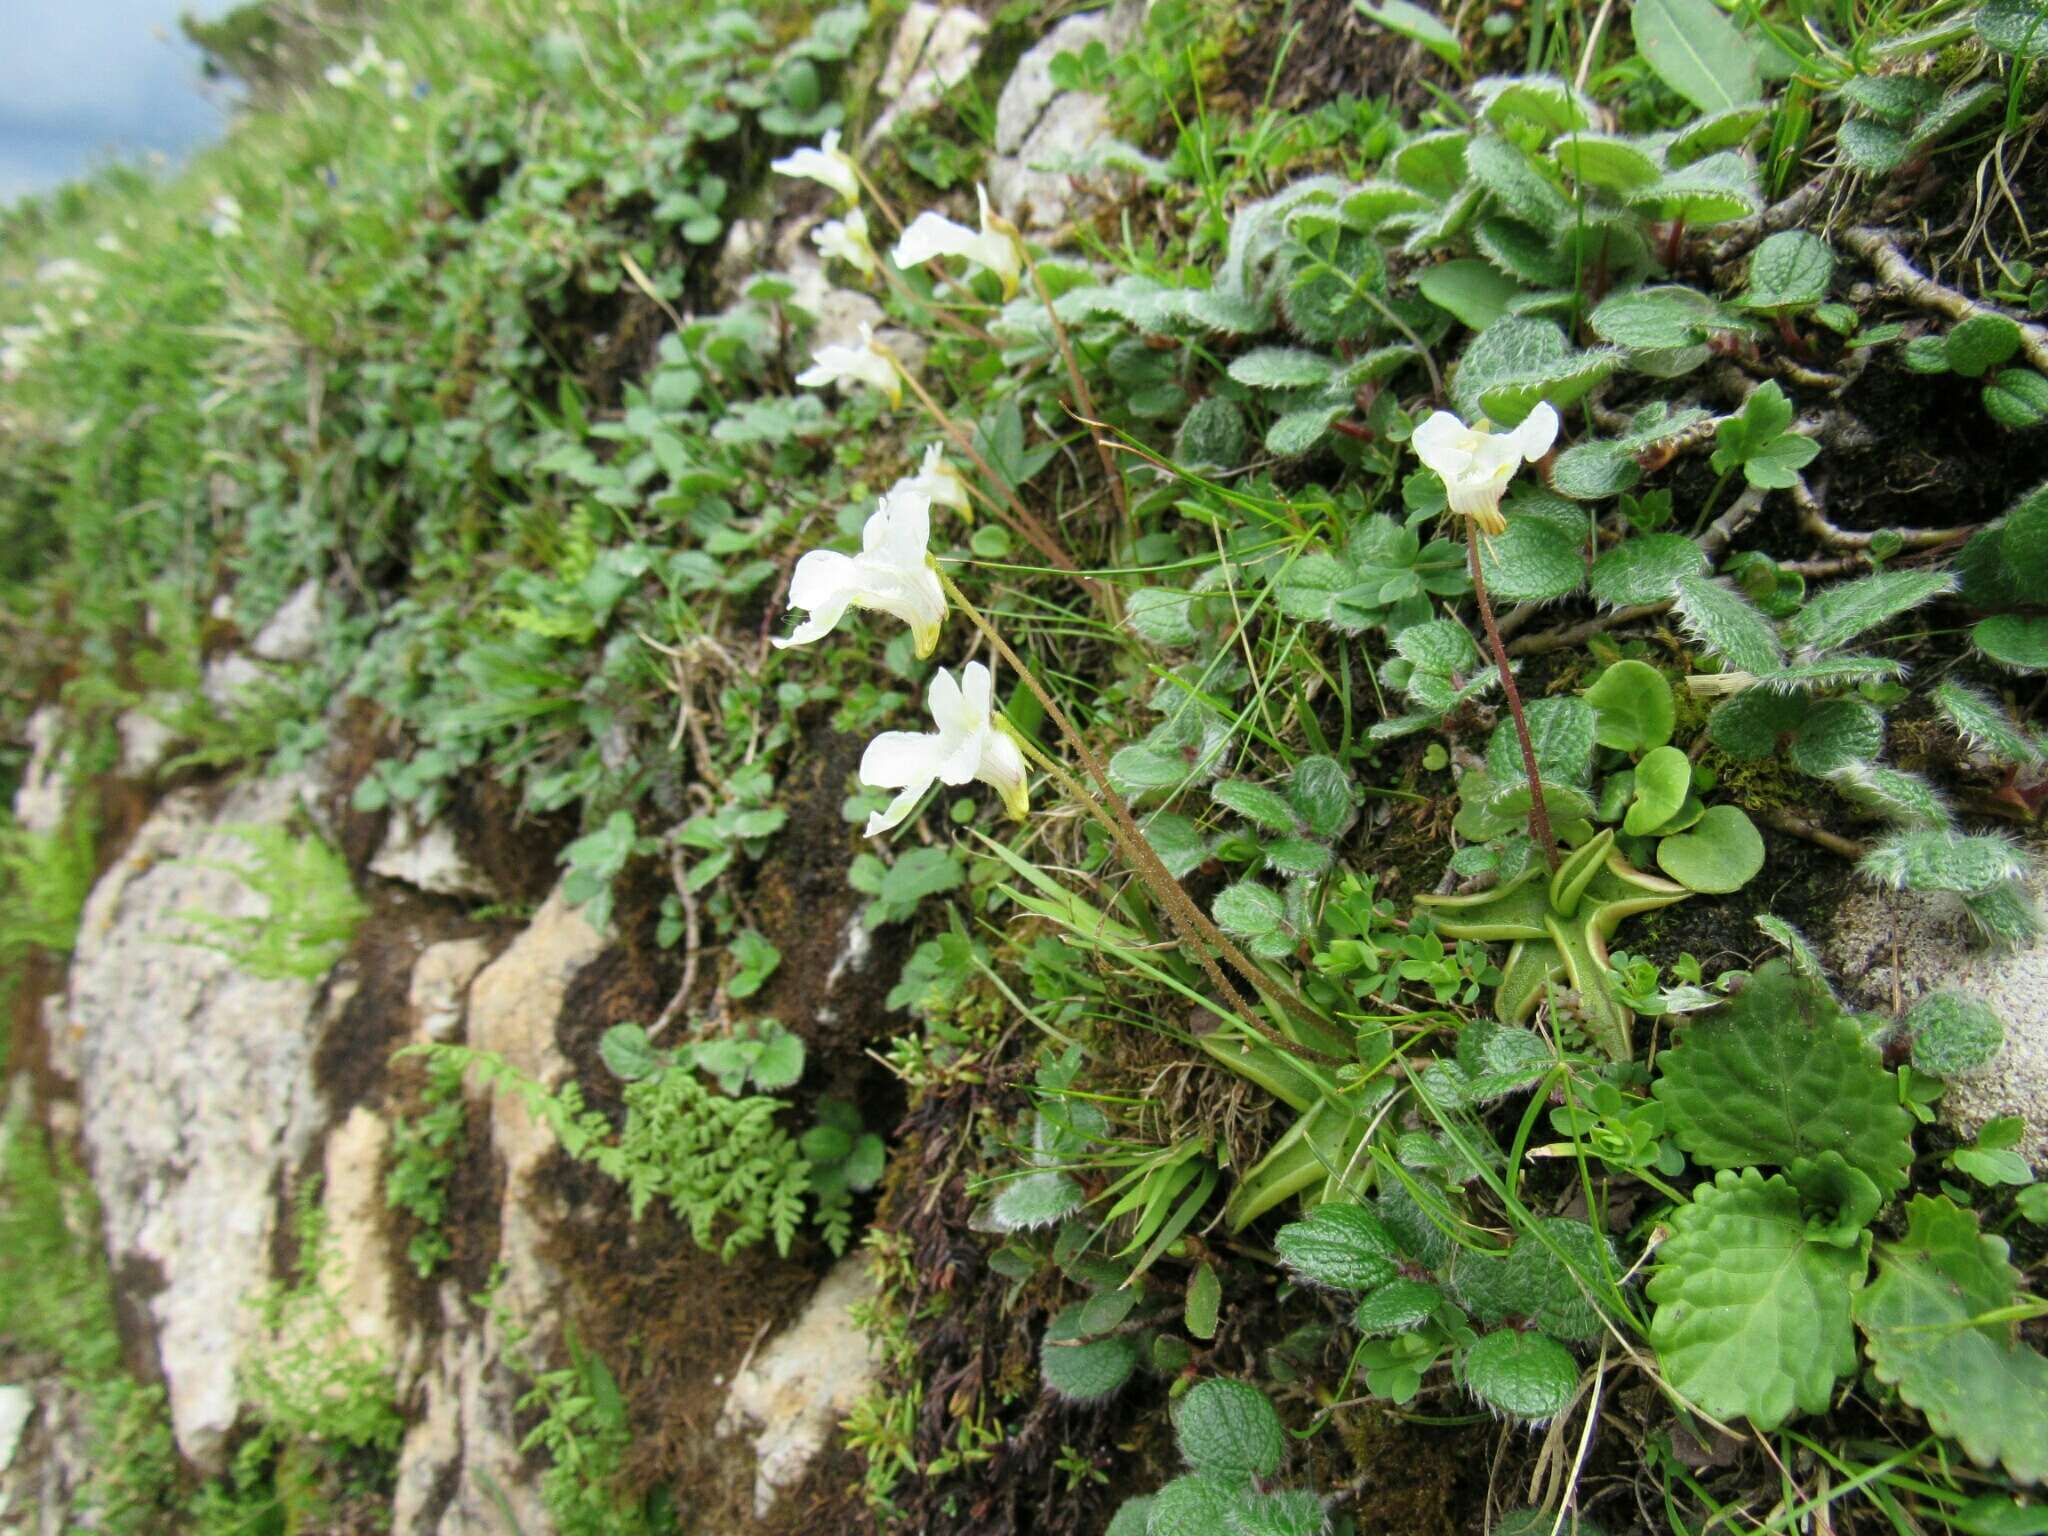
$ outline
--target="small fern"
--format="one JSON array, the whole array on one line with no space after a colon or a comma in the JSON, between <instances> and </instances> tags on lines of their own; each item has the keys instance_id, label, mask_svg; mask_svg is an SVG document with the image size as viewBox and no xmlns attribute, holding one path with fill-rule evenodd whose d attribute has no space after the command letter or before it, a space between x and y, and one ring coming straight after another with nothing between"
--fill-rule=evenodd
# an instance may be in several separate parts
<instances>
[{"instance_id":1,"label":"small fern","mask_svg":"<svg viewBox=\"0 0 2048 1536\"><path fill-rule=\"evenodd\" d=\"M769 1096L729 1097L713 1092L688 1066L673 1066L627 1085L623 1092L627 1113L623 1127L615 1128L603 1112L589 1108L574 1081L552 1091L493 1053L452 1045L416 1046L436 1071L443 1063L514 1091L537 1120L549 1127L567 1154L627 1187L635 1220L655 1198L663 1199L699 1245L728 1261L741 1249L772 1235L779 1253L786 1255L801 1223L810 1180L809 1164L796 1140L773 1122L784 1101Z\"/></svg>"},{"instance_id":2,"label":"small fern","mask_svg":"<svg viewBox=\"0 0 2048 1536\"><path fill-rule=\"evenodd\" d=\"M179 914L204 934L177 941L225 954L245 973L266 980L318 980L343 956L369 910L353 890L345 858L316 835L295 837L281 824L233 825L222 829L251 849L247 864L196 860L201 866L230 873L267 902L263 917L226 917L200 910Z\"/></svg>"}]
</instances>

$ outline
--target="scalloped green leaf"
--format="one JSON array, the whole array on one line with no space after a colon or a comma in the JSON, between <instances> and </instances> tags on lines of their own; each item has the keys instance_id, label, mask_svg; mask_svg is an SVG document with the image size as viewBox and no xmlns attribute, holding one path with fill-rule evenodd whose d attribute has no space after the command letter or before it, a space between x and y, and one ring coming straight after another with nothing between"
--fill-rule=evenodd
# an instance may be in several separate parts
<instances>
[{"instance_id":1,"label":"scalloped green leaf","mask_svg":"<svg viewBox=\"0 0 2048 1536\"><path fill-rule=\"evenodd\" d=\"M2020 348L2021 334L2018 324L2004 315L1978 312L1957 323L1944 337L1944 354L1950 368L1961 376L1977 378L2008 361Z\"/></svg>"},{"instance_id":2,"label":"scalloped green leaf","mask_svg":"<svg viewBox=\"0 0 2048 1536\"><path fill-rule=\"evenodd\" d=\"M1784 230L1765 237L1752 255L1747 288L1737 301L1742 307L1769 312L1787 312L1816 304L1825 298L1836 260L1827 242L1805 230Z\"/></svg>"},{"instance_id":3,"label":"scalloped green leaf","mask_svg":"<svg viewBox=\"0 0 2048 1536\"><path fill-rule=\"evenodd\" d=\"M1138 1342L1128 1335L1085 1340L1083 1319L1084 1303L1060 1311L1048 1324L1040 1348L1041 1375L1046 1388L1061 1398L1077 1402L1096 1402L1113 1394L1128 1381L1138 1362Z\"/></svg>"},{"instance_id":4,"label":"scalloped green leaf","mask_svg":"<svg viewBox=\"0 0 2048 1536\"><path fill-rule=\"evenodd\" d=\"M1297 348L1261 347L1240 356L1229 365L1228 376L1235 382L1256 389L1287 389L1319 386L1327 382L1335 366L1329 356Z\"/></svg>"},{"instance_id":5,"label":"scalloped green leaf","mask_svg":"<svg viewBox=\"0 0 2048 1536\"><path fill-rule=\"evenodd\" d=\"M1264 1394L1247 1382L1215 1377L1196 1384L1182 1401L1175 1416L1175 1437L1184 1459L1196 1472L1241 1483L1273 1476L1284 1458L1286 1437L1278 1415Z\"/></svg>"},{"instance_id":6,"label":"scalloped green leaf","mask_svg":"<svg viewBox=\"0 0 2048 1536\"><path fill-rule=\"evenodd\" d=\"M1533 158L1508 140L1491 133L1480 133L1465 149L1468 171L1510 215L1537 230L1554 228L1570 214L1571 204Z\"/></svg>"},{"instance_id":7,"label":"scalloped green leaf","mask_svg":"<svg viewBox=\"0 0 2048 1536\"><path fill-rule=\"evenodd\" d=\"M1341 402L1334 404L1321 404L1290 411L1276 418L1269 427L1263 441L1267 451L1283 457L1296 457L1309 453L1327 437L1332 424L1347 413L1348 404Z\"/></svg>"},{"instance_id":8,"label":"scalloped green leaf","mask_svg":"<svg viewBox=\"0 0 2048 1536\"><path fill-rule=\"evenodd\" d=\"M1708 652L1724 660L1731 668L1752 673L1768 672L1782 666L1785 655L1773 628L1761 612L1734 588L1702 575L1681 576L1674 584L1677 610L1686 632Z\"/></svg>"},{"instance_id":9,"label":"scalloped green leaf","mask_svg":"<svg viewBox=\"0 0 2048 1536\"><path fill-rule=\"evenodd\" d=\"M1617 608L1659 601L1670 596L1681 578L1702 576L1707 567L1706 556L1692 540L1679 534L1655 533L1630 536L1601 554L1594 562L1589 577L1589 589L1596 602Z\"/></svg>"},{"instance_id":10,"label":"scalloped green leaf","mask_svg":"<svg viewBox=\"0 0 2048 1536\"><path fill-rule=\"evenodd\" d=\"M1396 1278L1374 1290L1360 1302L1354 1314L1353 1323L1359 1332L1370 1337L1401 1332L1422 1325L1443 1305L1444 1295L1437 1286L1412 1279Z\"/></svg>"},{"instance_id":11,"label":"scalloped green leaf","mask_svg":"<svg viewBox=\"0 0 2048 1536\"><path fill-rule=\"evenodd\" d=\"M1297 762L1289 783L1288 798L1313 836L1326 840L1336 838L1348 827L1357 808L1350 776L1336 760L1322 755L1310 755Z\"/></svg>"},{"instance_id":12,"label":"scalloped green leaf","mask_svg":"<svg viewBox=\"0 0 2048 1536\"><path fill-rule=\"evenodd\" d=\"M1618 136L1598 134L1578 134L1556 139L1550 146L1550 155L1563 173L1576 182L1607 192L1624 194L1654 182L1664 171L1660 159L1640 141Z\"/></svg>"},{"instance_id":13,"label":"scalloped green leaf","mask_svg":"<svg viewBox=\"0 0 2048 1536\"><path fill-rule=\"evenodd\" d=\"M1480 415L1502 425L1516 425L1543 399L1561 408L1582 397L1615 370L1621 355L1612 349L1575 350L1556 323L1510 315L1475 336L1461 359L1451 387L1456 405L1467 420Z\"/></svg>"},{"instance_id":14,"label":"scalloped green leaf","mask_svg":"<svg viewBox=\"0 0 2048 1536\"><path fill-rule=\"evenodd\" d=\"M1761 211L1763 202L1754 167L1741 155L1730 151L1712 154L1668 174L1655 183L1629 195L1629 206L1662 219L1683 219L1690 225L1711 225L1749 217Z\"/></svg>"},{"instance_id":15,"label":"scalloped green leaf","mask_svg":"<svg viewBox=\"0 0 2048 1536\"><path fill-rule=\"evenodd\" d=\"M1252 1491L1242 1494L1226 1515L1228 1536L1321 1536L1329 1529L1329 1521L1321 1499L1310 1489L1279 1489L1265 1492Z\"/></svg>"},{"instance_id":16,"label":"scalloped green leaf","mask_svg":"<svg viewBox=\"0 0 2048 1536\"><path fill-rule=\"evenodd\" d=\"M1275 1238L1275 1249L1283 1265L1297 1277L1314 1284L1342 1290L1371 1291L1395 1277L1401 1253L1381 1219L1359 1205L1318 1205L1305 1220L1282 1227Z\"/></svg>"},{"instance_id":17,"label":"scalloped green leaf","mask_svg":"<svg viewBox=\"0 0 2048 1536\"><path fill-rule=\"evenodd\" d=\"M1486 1335L1468 1349L1461 1363L1469 1389L1492 1408L1510 1417L1540 1423L1553 1417L1571 1403L1580 1371L1570 1352L1562 1345L1540 1333L1502 1330Z\"/></svg>"},{"instance_id":18,"label":"scalloped green leaf","mask_svg":"<svg viewBox=\"0 0 2048 1536\"><path fill-rule=\"evenodd\" d=\"M1471 89L1486 121L1499 125L1522 123L1543 132L1545 136L1569 134L1592 125L1596 109L1589 99L1563 79L1553 75L1488 76L1474 83Z\"/></svg>"},{"instance_id":19,"label":"scalloped green leaf","mask_svg":"<svg viewBox=\"0 0 2048 1536\"><path fill-rule=\"evenodd\" d=\"M1192 1472L1170 1481L1152 1496L1146 1528L1147 1536L1216 1536L1229 1530L1230 1516L1242 1500L1244 1489L1236 1482Z\"/></svg>"},{"instance_id":20,"label":"scalloped green leaf","mask_svg":"<svg viewBox=\"0 0 2048 1536\"><path fill-rule=\"evenodd\" d=\"M1470 633L1462 623L1452 619L1439 619L1407 627L1394 636L1393 645L1396 652L1420 668L1449 675L1467 671L1478 663L1479 655L1477 646Z\"/></svg>"},{"instance_id":21,"label":"scalloped green leaf","mask_svg":"<svg viewBox=\"0 0 2048 1536\"><path fill-rule=\"evenodd\" d=\"M1866 1262L1860 1250L1818 1241L1809 1234L1797 1192L1786 1179L1749 1167L1723 1170L1669 1217L1672 1234L1658 1251L1658 1265L1645 1291L1656 1306L1648 1335L1671 1386L1716 1419L1748 1418L1758 1429L1776 1428L1796 1412L1819 1413L1829 1408L1834 1382L1856 1369L1857 1354L1849 1304Z\"/></svg>"},{"instance_id":22,"label":"scalloped green leaf","mask_svg":"<svg viewBox=\"0 0 2048 1536\"><path fill-rule=\"evenodd\" d=\"M1709 329L1726 328L1729 322L1709 295L1675 283L1621 290L1602 301L1588 319L1592 329L1601 339L1637 351L1661 351L1694 345L1705 341Z\"/></svg>"},{"instance_id":23,"label":"scalloped green leaf","mask_svg":"<svg viewBox=\"0 0 2048 1536\"><path fill-rule=\"evenodd\" d=\"M2048 378L2031 368L2009 368L2000 370L1983 387L1981 398L1987 413L2001 425L2011 430L2026 430L2039 427L2048 422Z\"/></svg>"},{"instance_id":24,"label":"scalloped green leaf","mask_svg":"<svg viewBox=\"0 0 2048 1536\"><path fill-rule=\"evenodd\" d=\"M1066 1173L1047 1170L1024 1175L1006 1182L998 1192L989 1209L992 1224L1005 1231L1028 1230L1049 1227L1084 1203L1085 1193L1076 1180Z\"/></svg>"},{"instance_id":25,"label":"scalloped green leaf","mask_svg":"<svg viewBox=\"0 0 2048 1536\"><path fill-rule=\"evenodd\" d=\"M1783 1166L1833 1150L1889 1193L1904 1188L1911 1161L1912 1118L1900 1103L1896 1079L1878 1052L1824 988L1797 976L1784 961L1773 959L1755 971L1747 987L1725 1007L1695 1017L1661 1055L1653 1093L1666 1107L1670 1135L1695 1162L1714 1169L1761 1164Z\"/></svg>"},{"instance_id":26,"label":"scalloped green leaf","mask_svg":"<svg viewBox=\"0 0 2048 1536\"><path fill-rule=\"evenodd\" d=\"M1797 695L1753 687L1718 705L1708 720L1708 735L1718 748L1741 761L1755 761L1775 753L1783 736L1797 729L1806 712L1806 702Z\"/></svg>"},{"instance_id":27,"label":"scalloped green leaf","mask_svg":"<svg viewBox=\"0 0 2048 1536\"><path fill-rule=\"evenodd\" d=\"M1295 809L1284 794L1269 786L1242 780L1223 780L1209 786L1212 798L1268 832L1290 836L1297 830Z\"/></svg>"},{"instance_id":28,"label":"scalloped green leaf","mask_svg":"<svg viewBox=\"0 0 2048 1536\"><path fill-rule=\"evenodd\" d=\"M1873 1372L1982 1468L1998 1465L2021 1484L2048 1480L2048 1358L2016 1339L2013 1322L1995 1317L2016 1302L2020 1277L2010 1264L2007 1243L1980 1231L1976 1215L1941 1197L1920 1196L1908 1205L1908 1229L1903 1239L1878 1245L1875 1278L1855 1299L1853 1316L1864 1332Z\"/></svg>"},{"instance_id":29,"label":"scalloped green leaf","mask_svg":"<svg viewBox=\"0 0 2048 1536\"><path fill-rule=\"evenodd\" d=\"M1582 789L1590 784L1592 758L1598 735L1598 712L1583 698L1557 697L1529 701L1525 708L1525 718L1540 775L1546 783ZM1493 794L1526 783L1526 767L1512 721L1503 720L1496 726L1488 741L1486 769Z\"/></svg>"}]
</instances>

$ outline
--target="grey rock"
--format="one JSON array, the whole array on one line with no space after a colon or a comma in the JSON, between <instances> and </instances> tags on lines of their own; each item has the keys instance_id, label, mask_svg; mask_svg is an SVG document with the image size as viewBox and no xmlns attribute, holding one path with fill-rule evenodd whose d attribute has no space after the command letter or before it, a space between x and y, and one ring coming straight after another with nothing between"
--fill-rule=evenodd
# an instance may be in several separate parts
<instances>
[{"instance_id":1,"label":"grey rock","mask_svg":"<svg viewBox=\"0 0 2048 1536\"><path fill-rule=\"evenodd\" d=\"M63 1032L69 1036L81 1111L80 1131L102 1205L105 1242L114 1272L153 1273L162 1283L147 1302L179 1449L203 1470L218 1470L240 1404L235 1371L259 1330L245 1299L265 1282L277 1190L297 1168L325 1117L311 1075L320 1027L313 982L250 978L215 950L178 943L192 929L184 913L261 916L264 898L208 861L234 863L246 850L224 827L285 819L312 786L304 779L248 782L231 791L213 815L195 791L169 796L141 828L124 859L102 878L85 905L72 965Z\"/></svg>"},{"instance_id":2,"label":"grey rock","mask_svg":"<svg viewBox=\"0 0 2048 1536\"><path fill-rule=\"evenodd\" d=\"M176 739L176 732L155 715L138 708L124 711L115 722L121 748L120 771L124 777L141 780L149 778L165 760Z\"/></svg>"},{"instance_id":3,"label":"grey rock","mask_svg":"<svg viewBox=\"0 0 2048 1536\"><path fill-rule=\"evenodd\" d=\"M870 148L887 135L899 121L929 111L949 89L971 74L981 58L988 23L966 6L940 6L917 0L905 11L877 86L877 94L888 104L869 131L865 142Z\"/></svg>"},{"instance_id":4,"label":"grey rock","mask_svg":"<svg viewBox=\"0 0 2048 1536\"><path fill-rule=\"evenodd\" d=\"M536 1177L556 1145L551 1133L531 1117L515 1092L482 1088L474 1093L472 1108L487 1113L494 1147L506 1173L500 1218L498 1312L479 1325L452 1283L441 1290L445 1332L420 1384L426 1407L401 1446L393 1527L399 1536L497 1536L508 1527L492 1490L503 1493L520 1531L543 1534L550 1528L538 1501L537 1485L519 1453L513 1406L522 1388L505 1358L507 1326L521 1335L520 1351L543 1360L556 1348L561 1281L541 1252L547 1230L567 1213ZM556 889L509 947L468 981L468 1043L501 1056L525 1075L553 1086L570 1072L553 1039L556 1020L574 978L605 949L605 941ZM456 978L477 954L441 944L422 955L421 966L434 956L434 974L415 972L413 1002L461 991ZM435 1492L453 1480L453 1497L437 1508Z\"/></svg>"},{"instance_id":5,"label":"grey rock","mask_svg":"<svg viewBox=\"0 0 2048 1536\"><path fill-rule=\"evenodd\" d=\"M475 938L445 941L425 948L414 965L408 999L413 1019L413 1037L416 1042L458 1040L462 1035L468 985L491 957L489 943Z\"/></svg>"},{"instance_id":6,"label":"grey rock","mask_svg":"<svg viewBox=\"0 0 2048 1536\"><path fill-rule=\"evenodd\" d=\"M18 1385L0 1386L0 1472L6 1471L12 1464L35 1406L35 1399L28 1389Z\"/></svg>"},{"instance_id":7,"label":"grey rock","mask_svg":"<svg viewBox=\"0 0 2048 1536\"><path fill-rule=\"evenodd\" d=\"M1090 93L1060 91L1051 78L1052 63L1061 52L1081 53L1091 41L1101 41L1113 54L1128 45L1140 23L1143 6L1122 2L1112 8L1065 18L1021 57L998 99L994 158L989 166L988 189L998 211L1024 228L1048 229L1060 225L1080 210L1084 200L1067 173L1034 168L1081 155L1112 135L1106 100Z\"/></svg>"},{"instance_id":8,"label":"grey rock","mask_svg":"<svg viewBox=\"0 0 2048 1536\"><path fill-rule=\"evenodd\" d=\"M420 827L402 809L390 816L385 839L369 864L370 873L401 882L433 895L494 901L499 894L489 877L470 863L460 850L451 829L439 821Z\"/></svg>"},{"instance_id":9,"label":"grey rock","mask_svg":"<svg viewBox=\"0 0 2048 1536\"><path fill-rule=\"evenodd\" d=\"M2026 1128L2018 1149L2038 1171L2048 1172L2048 943L2015 952L1988 948L1980 943L1959 904L1939 896L1858 886L1839 905L1822 955L1842 981L1846 998L1856 1006L1888 1014L1932 991L1951 986L1978 996L1998 1013L2007 1029L2004 1050L1982 1070L1950 1082L1938 1105L1941 1118L1969 1137L1987 1120L2003 1115L2020 1115ZM2044 894L2043 883L2035 882L2036 898Z\"/></svg>"},{"instance_id":10,"label":"grey rock","mask_svg":"<svg viewBox=\"0 0 2048 1536\"><path fill-rule=\"evenodd\" d=\"M840 1260L821 1282L796 1322L772 1339L734 1378L717 1427L721 1435L750 1433L757 1463L753 1505L757 1518L766 1518L779 1493L798 1485L838 1424L874 1384L879 1369L866 1331L855 1319L854 1310L873 1297L873 1282L864 1256L851 1254Z\"/></svg>"},{"instance_id":11,"label":"grey rock","mask_svg":"<svg viewBox=\"0 0 2048 1536\"><path fill-rule=\"evenodd\" d=\"M57 706L45 705L33 712L24 728L31 754L16 792L13 809L16 824L27 832L46 835L61 826L67 803L65 792L70 756L60 749L65 717Z\"/></svg>"},{"instance_id":12,"label":"grey rock","mask_svg":"<svg viewBox=\"0 0 2048 1536\"><path fill-rule=\"evenodd\" d=\"M324 615L323 591L319 580L308 580L295 590L265 624L251 643L250 650L260 660L284 663L304 662L312 657L319 639Z\"/></svg>"},{"instance_id":13,"label":"grey rock","mask_svg":"<svg viewBox=\"0 0 2048 1536\"><path fill-rule=\"evenodd\" d=\"M268 674L262 666L248 656L239 652L232 652L205 663L200 689L207 703L217 710L227 711L248 706L251 694L268 680Z\"/></svg>"}]
</instances>

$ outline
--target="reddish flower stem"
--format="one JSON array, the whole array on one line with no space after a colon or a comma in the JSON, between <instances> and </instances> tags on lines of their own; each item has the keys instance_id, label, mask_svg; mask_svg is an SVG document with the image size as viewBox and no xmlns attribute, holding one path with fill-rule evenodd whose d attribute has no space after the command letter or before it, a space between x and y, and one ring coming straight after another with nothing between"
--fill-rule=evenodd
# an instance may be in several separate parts
<instances>
[{"instance_id":1,"label":"reddish flower stem","mask_svg":"<svg viewBox=\"0 0 2048 1536\"><path fill-rule=\"evenodd\" d=\"M1530 836L1553 872L1558 868L1559 860L1555 840L1548 820L1535 751L1526 722L1522 701L1510 670L1505 646L1494 616L1481 571L1476 527L1467 526L1468 558L1478 609L1502 685L1522 753L1531 796L1529 819Z\"/></svg>"}]
</instances>

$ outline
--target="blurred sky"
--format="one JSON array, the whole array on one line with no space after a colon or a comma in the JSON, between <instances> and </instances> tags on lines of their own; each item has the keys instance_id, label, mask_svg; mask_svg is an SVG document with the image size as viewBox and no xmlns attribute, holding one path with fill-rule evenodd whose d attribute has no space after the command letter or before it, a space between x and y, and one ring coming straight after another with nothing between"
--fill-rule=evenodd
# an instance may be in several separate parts
<instances>
[{"instance_id":1,"label":"blurred sky","mask_svg":"<svg viewBox=\"0 0 2048 1536\"><path fill-rule=\"evenodd\" d=\"M199 93L199 56L178 31L178 16L187 10L208 18L230 9L235 0L0 0L0 177L0 204L81 175L115 151L130 155L155 149L176 156L219 134L225 115Z\"/></svg>"}]
</instances>

